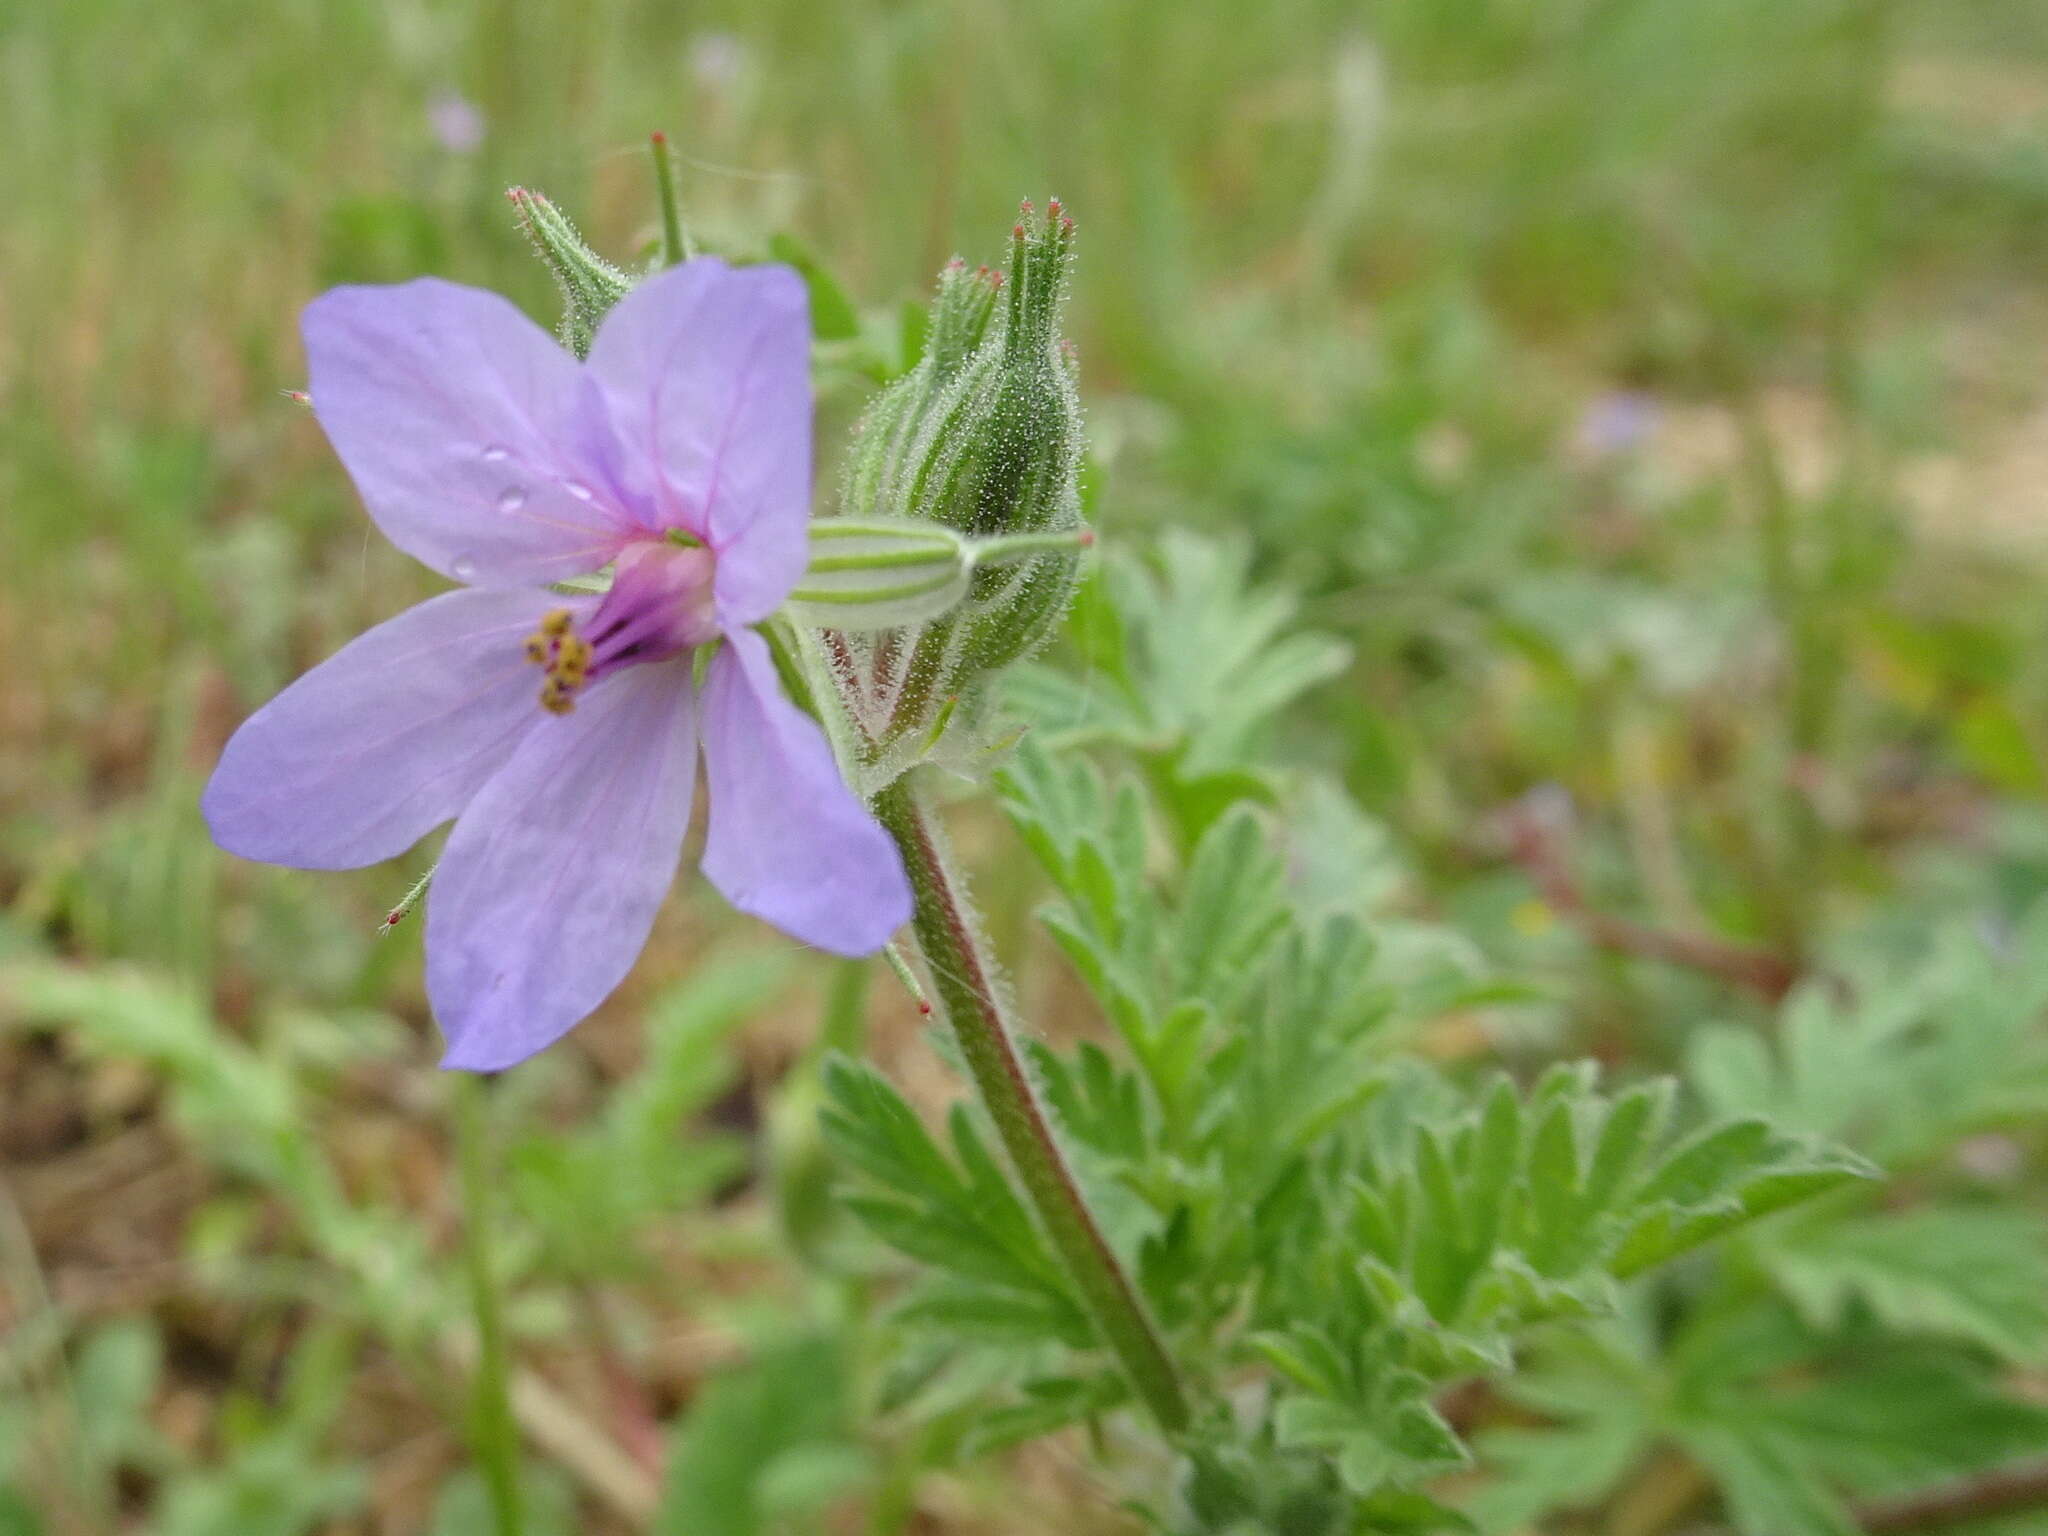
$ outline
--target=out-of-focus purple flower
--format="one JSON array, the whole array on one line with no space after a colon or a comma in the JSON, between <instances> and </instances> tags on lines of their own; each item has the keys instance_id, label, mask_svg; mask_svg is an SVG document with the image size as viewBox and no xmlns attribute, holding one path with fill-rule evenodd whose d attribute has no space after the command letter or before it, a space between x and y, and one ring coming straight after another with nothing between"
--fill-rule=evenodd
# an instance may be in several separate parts
<instances>
[{"instance_id":1,"label":"out-of-focus purple flower","mask_svg":"<svg viewBox=\"0 0 2048 1536\"><path fill-rule=\"evenodd\" d=\"M1654 397L1641 391L1619 390L1602 394L1588 403L1581 414L1574 436L1575 445L1580 452L1594 458L1614 457L1638 447L1656 427L1659 415L1658 403Z\"/></svg>"},{"instance_id":2,"label":"out-of-focus purple flower","mask_svg":"<svg viewBox=\"0 0 2048 1536\"><path fill-rule=\"evenodd\" d=\"M427 899L427 983L452 1066L496 1071L550 1044L598 1005L631 968L678 868L701 750L711 802L703 871L733 904L820 948L848 955L874 952L909 915L909 886L893 844L840 777L822 730L783 696L768 645L751 627L778 609L806 566L811 464L808 315L803 281L785 266L730 267L705 257L646 280L612 310L582 365L502 297L436 280L332 290L309 306L303 322L315 411L380 528L401 548L461 585L367 632L256 712L231 739L203 799L215 840L243 857L306 868L358 867L396 856L441 822L457 819ZM545 586L612 564L616 575L604 594L565 596ZM695 664L714 646L699 690Z\"/></svg>"},{"instance_id":3,"label":"out-of-focus purple flower","mask_svg":"<svg viewBox=\"0 0 2048 1536\"><path fill-rule=\"evenodd\" d=\"M428 103L428 121L435 140L447 151L457 154L472 154L481 146L487 130L482 111L467 98L453 91L444 90L435 93Z\"/></svg>"},{"instance_id":4,"label":"out-of-focus purple flower","mask_svg":"<svg viewBox=\"0 0 2048 1536\"><path fill-rule=\"evenodd\" d=\"M749 63L749 52L746 44L734 34L720 31L700 34L692 42L689 53L690 70L700 88L713 92L729 90L739 82Z\"/></svg>"}]
</instances>

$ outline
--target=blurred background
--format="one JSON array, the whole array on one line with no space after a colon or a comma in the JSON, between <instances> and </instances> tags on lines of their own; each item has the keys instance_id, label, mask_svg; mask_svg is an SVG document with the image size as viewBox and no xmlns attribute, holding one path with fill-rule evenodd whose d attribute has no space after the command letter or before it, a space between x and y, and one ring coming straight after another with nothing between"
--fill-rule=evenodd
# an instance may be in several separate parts
<instances>
[{"instance_id":1,"label":"blurred background","mask_svg":"<svg viewBox=\"0 0 2048 1536\"><path fill-rule=\"evenodd\" d=\"M16 0L0 12L0 1533L486 1531L451 1392L466 1358L445 1083L421 989L417 921L376 933L430 856L348 876L244 866L210 847L195 801L228 731L294 674L434 586L375 534L306 412L296 314L324 286L438 274L504 291L551 324L556 303L502 196L511 182L545 191L622 262L652 236L649 129L676 143L687 217L710 245L745 252L787 235L813 252L880 336L950 254L996 261L1018 198L1059 194L1082 225L1071 318L1090 415L1092 514L1112 563L1170 549L1266 590L1330 647L1323 680L1263 728L1276 813L1401 919L1427 918L1525 988L1512 1006L1447 1013L1421 1040L1436 1058L1525 1065L1590 1052L1624 1071L1671 1065L1705 1022L1769 1023L1791 978L1918 956L1951 929L2001 955L2048 884L2048 369L2048 8L2028 0L1271 0L440 3ZM1135 1531L1061 1440L971 1461L837 1400L870 1336L871 1288L807 1263L805 1202L831 1199L814 1122L816 1040L863 1017L869 1053L924 1105L959 1095L895 984L796 950L686 877L627 987L568 1043L499 1084L520 1418L535 1465L536 1531ZM1922 1243L2010 1281L1969 1338L2021 1397L2043 1389L2038 1116L1948 1125L1915 1165L1977 1215L1992 1257L1937 1231ZM999 816L966 804L957 831L1025 1000L1058 1039L1101 1030L1029 914L1037 893ZM1525 1513L1529 1529L1676 1531L1700 1506L1682 1461L1644 1472L1635 1503L1586 1525ZM870 384L852 363L825 376L821 486Z\"/></svg>"}]
</instances>

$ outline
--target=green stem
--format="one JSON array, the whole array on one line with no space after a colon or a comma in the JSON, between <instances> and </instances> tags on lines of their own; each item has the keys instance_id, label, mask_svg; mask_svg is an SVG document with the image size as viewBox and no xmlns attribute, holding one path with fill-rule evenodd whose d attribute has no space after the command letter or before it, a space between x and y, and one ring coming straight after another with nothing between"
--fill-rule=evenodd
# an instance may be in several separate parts
<instances>
[{"instance_id":1,"label":"green stem","mask_svg":"<svg viewBox=\"0 0 2048 1536\"><path fill-rule=\"evenodd\" d=\"M463 1201L463 1247L477 1334L477 1356L471 1406L472 1444L493 1509L498 1536L520 1536L521 1526L518 1432L510 1403L507 1356L490 1245L491 1202L489 1135L485 1120L483 1084L471 1074L459 1074L456 1088L460 1176Z\"/></svg>"},{"instance_id":2,"label":"green stem","mask_svg":"<svg viewBox=\"0 0 2048 1536\"><path fill-rule=\"evenodd\" d=\"M819 1049L857 1055L863 1051L866 1035L866 1006L871 965L868 959L842 960L834 968L828 989L820 1024Z\"/></svg>"},{"instance_id":3,"label":"green stem","mask_svg":"<svg viewBox=\"0 0 2048 1536\"><path fill-rule=\"evenodd\" d=\"M656 175L662 227L661 266L668 267L676 265L687 259L691 253L682 225L677 191L669 146L665 133L657 132L651 136L650 144Z\"/></svg>"},{"instance_id":4,"label":"green stem","mask_svg":"<svg viewBox=\"0 0 2048 1536\"><path fill-rule=\"evenodd\" d=\"M950 867L930 815L905 776L877 795L874 810L901 850L916 898L912 922L941 1006L1008 1155L1057 1252L1080 1291L1102 1335L1157 1421L1171 1434L1187 1427L1189 1414L1179 1377L1132 1285L1102 1235L1059 1148L1021 1056L979 940L962 881Z\"/></svg>"}]
</instances>

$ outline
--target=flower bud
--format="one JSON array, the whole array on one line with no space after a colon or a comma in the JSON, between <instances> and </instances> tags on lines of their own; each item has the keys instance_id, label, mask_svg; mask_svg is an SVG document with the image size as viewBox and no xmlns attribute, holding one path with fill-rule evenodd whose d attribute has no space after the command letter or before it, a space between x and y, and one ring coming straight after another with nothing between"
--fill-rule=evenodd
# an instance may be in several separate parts
<instances>
[{"instance_id":1,"label":"flower bud","mask_svg":"<svg viewBox=\"0 0 2048 1536\"><path fill-rule=\"evenodd\" d=\"M579 359L586 356L601 321L631 286L628 278L587 246L566 216L549 199L522 187L512 187L506 194L513 204L523 231L553 276L564 301L564 315L559 329L562 340Z\"/></svg>"},{"instance_id":2,"label":"flower bud","mask_svg":"<svg viewBox=\"0 0 2048 1536\"><path fill-rule=\"evenodd\" d=\"M857 428L841 499L843 515L854 518L904 515L893 491L913 475L909 460L934 405L949 392L988 332L1004 277L986 266L972 270L956 256L940 273L922 355L917 366L874 399Z\"/></svg>"},{"instance_id":3,"label":"flower bud","mask_svg":"<svg viewBox=\"0 0 2048 1536\"><path fill-rule=\"evenodd\" d=\"M941 617L878 635L852 638L834 649L848 702L880 757L900 741L927 738L956 698L986 675L1033 650L1050 635L1072 596L1083 535L1078 484L1083 431L1071 357L1057 331L1072 250L1074 225L1055 199L1042 219L1028 205L1012 233L1012 263L1006 276L953 263L941 274L924 355L915 369L876 399L862 423L842 495L845 517L906 519L944 527L976 541L1013 542L1005 559L978 562L963 599Z\"/></svg>"}]
</instances>

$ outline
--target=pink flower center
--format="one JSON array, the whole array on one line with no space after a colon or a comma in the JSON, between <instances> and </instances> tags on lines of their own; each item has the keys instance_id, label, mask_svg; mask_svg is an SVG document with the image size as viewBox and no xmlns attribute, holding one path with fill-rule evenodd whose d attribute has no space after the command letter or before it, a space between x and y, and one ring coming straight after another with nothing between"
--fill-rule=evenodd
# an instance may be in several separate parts
<instances>
[{"instance_id":1,"label":"pink flower center","mask_svg":"<svg viewBox=\"0 0 2048 1536\"><path fill-rule=\"evenodd\" d=\"M699 546L683 547L664 540L641 540L628 545L616 560L613 584L579 633L575 613L567 607L549 611L525 644L525 656L546 673L539 703L551 713L566 714L574 708L575 695L588 684L621 667L664 660L718 638L713 591L714 560L710 550Z\"/></svg>"}]
</instances>

